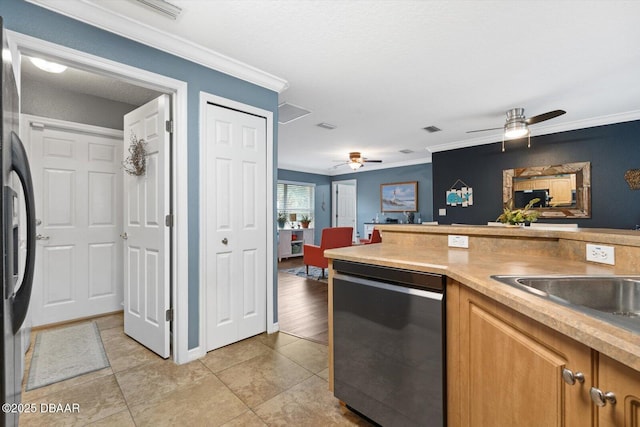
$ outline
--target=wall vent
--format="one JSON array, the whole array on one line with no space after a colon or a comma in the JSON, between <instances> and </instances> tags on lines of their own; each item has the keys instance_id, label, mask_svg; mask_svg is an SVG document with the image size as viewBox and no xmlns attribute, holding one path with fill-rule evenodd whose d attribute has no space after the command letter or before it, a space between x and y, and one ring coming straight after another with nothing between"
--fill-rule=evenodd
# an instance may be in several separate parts
<instances>
[{"instance_id":1,"label":"wall vent","mask_svg":"<svg viewBox=\"0 0 640 427\"><path fill-rule=\"evenodd\" d=\"M426 126L428 127L424 127L423 129L430 133L432 133L436 132L441 131L441 129L435 126Z\"/></svg>"}]
</instances>

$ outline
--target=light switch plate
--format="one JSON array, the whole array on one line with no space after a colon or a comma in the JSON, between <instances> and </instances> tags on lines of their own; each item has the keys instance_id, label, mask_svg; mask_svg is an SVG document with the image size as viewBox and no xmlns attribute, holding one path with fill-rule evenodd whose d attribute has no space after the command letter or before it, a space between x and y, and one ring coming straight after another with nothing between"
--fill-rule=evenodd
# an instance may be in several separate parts
<instances>
[{"instance_id":1,"label":"light switch plate","mask_svg":"<svg viewBox=\"0 0 640 427\"><path fill-rule=\"evenodd\" d=\"M586 260L589 261L611 265L615 265L615 254L613 246L600 245L590 244L586 244Z\"/></svg>"},{"instance_id":2,"label":"light switch plate","mask_svg":"<svg viewBox=\"0 0 640 427\"><path fill-rule=\"evenodd\" d=\"M469 240L468 236L462 235L448 235L448 246L450 247L461 248L468 248L469 246Z\"/></svg>"}]
</instances>

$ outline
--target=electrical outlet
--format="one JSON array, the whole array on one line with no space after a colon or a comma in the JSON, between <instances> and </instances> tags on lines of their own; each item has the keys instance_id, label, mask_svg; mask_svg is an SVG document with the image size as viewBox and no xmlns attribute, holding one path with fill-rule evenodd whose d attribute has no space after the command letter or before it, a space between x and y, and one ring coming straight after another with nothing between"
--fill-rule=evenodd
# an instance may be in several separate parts
<instances>
[{"instance_id":1,"label":"electrical outlet","mask_svg":"<svg viewBox=\"0 0 640 427\"><path fill-rule=\"evenodd\" d=\"M614 247L612 246L590 244L586 244L586 260L589 261L611 265L615 265L615 260Z\"/></svg>"},{"instance_id":2,"label":"electrical outlet","mask_svg":"<svg viewBox=\"0 0 640 427\"><path fill-rule=\"evenodd\" d=\"M440 208L439 211L439 216L446 216L446 208Z\"/></svg>"},{"instance_id":3,"label":"electrical outlet","mask_svg":"<svg viewBox=\"0 0 640 427\"><path fill-rule=\"evenodd\" d=\"M448 246L450 247L461 248L468 248L469 246L469 240L468 236L460 235L448 235Z\"/></svg>"}]
</instances>

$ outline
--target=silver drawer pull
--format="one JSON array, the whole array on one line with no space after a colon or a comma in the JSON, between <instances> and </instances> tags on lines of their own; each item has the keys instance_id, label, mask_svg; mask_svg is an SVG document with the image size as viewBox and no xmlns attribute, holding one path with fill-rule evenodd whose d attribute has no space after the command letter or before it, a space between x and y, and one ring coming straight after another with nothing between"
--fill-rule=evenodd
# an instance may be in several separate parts
<instances>
[{"instance_id":1,"label":"silver drawer pull","mask_svg":"<svg viewBox=\"0 0 640 427\"><path fill-rule=\"evenodd\" d=\"M573 385L577 382L576 381L580 383L584 383L584 374L580 372L576 372L575 374L570 370L566 368L564 368L562 372L562 377L566 384Z\"/></svg>"},{"instance_id":2,"label":"silver drawer pull","mask_svg":"<svg viewBox=\"0 0 640 427\"><path fill-rule=\"evenodd\" d=\"M600 407L604 407L608 403L612 404L616 404L616 398L614 392L602 392L599 388L591 387L590 391L590 395L592 400L596 405Z\"/></svg>"},{"instance_id":3,"label":"silver drawer pull","mask_svg":"<svg viewBox=\"0 0 640 427\"><path fill-rule=\"evenodd\" d=\"M36 235L36 240L44 240L46 241L50 239L50 237L48 236L46 236L39 234Z\"/></svg>"}]
</instances>

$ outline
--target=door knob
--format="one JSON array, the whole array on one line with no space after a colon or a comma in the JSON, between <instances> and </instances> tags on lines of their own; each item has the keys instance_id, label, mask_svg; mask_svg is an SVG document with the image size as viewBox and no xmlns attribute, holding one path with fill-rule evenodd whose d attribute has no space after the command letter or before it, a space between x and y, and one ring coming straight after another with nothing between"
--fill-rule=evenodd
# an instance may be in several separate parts
<instances>
[{"instance_id":1,"label":"door knob","mask_svg":"<svg viewBox=\"0 0 640 427\"><path fill-rule=\"evenodd\" d=\"M565 382L570 385L575 385L576 381L580 383L584 383L584 374L580 372L576 372L575 374L570 370L566 368L565 367L562 371L562 377Z\"/></svg>"},{"instance_id":2,"label":"door knob","mask_svg":"<svg viewBox=\"0 0 640 427\"><path fill-rule=\"evenodd\" d=\"M127 240L128 238L128 236L126 232L125 232L121 234L120 233L120 237L124 240Z\"/></svg>"},{"instance_id":3,"label":"door knob","mask_svg":"<svg viewBox=\"0 0 640 427\"><path fill-rule=\"evenodd\" d=\"M224 238L223 238L221 242L225 245L229 244L228 243L228 239L226 237Z\"/></svg>"},{"instance_id":4,"label":"door knob","mask_svg":"<svg viewBox=\"0 0 640 427\"><path fill-rule=\"evenodd\" d=\"M36 226L40 226L42 224L42 220L38 219L36 219Z\"/></svg>"},{"instance_id":5,"label":"door knob","mask_svg":"<svg viewBox=\"0 0 640 427\"><path fill-rule=\"evenodd\" d=\"M600 407L604 407L608 401L611 405L616 404L616 398L614 392L602 392L599 388L591 387L590 391L590 395L592 400L596 405Z\"/></svg>"},{"instance_id":6,"label":"door knob","mask_svg":"<svg viewBox=\"0 0 640 427\"><path fill-rule=\"evenodd\" d=\"M48 236L46 236L39 234L36 235L36 240L45 240L45 241L50 239L50 237Z\"/></svg>"}]
</instances>

